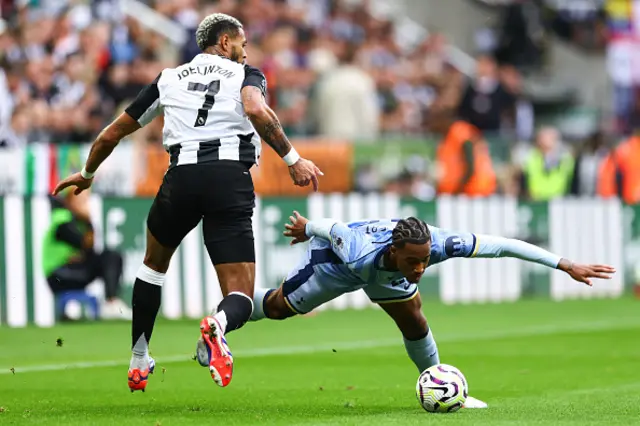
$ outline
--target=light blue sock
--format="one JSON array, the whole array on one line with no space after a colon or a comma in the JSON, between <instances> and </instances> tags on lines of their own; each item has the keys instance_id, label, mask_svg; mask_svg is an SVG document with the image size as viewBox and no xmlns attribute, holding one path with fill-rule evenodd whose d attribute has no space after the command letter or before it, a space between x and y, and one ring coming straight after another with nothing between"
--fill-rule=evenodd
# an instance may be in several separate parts
<instances>
[{"instance_id":1,"label":"light blue sock","mask_svg":"<svg viewBox=\"0 0 640 426\"><path fill-rule=\"evenodd\" d=\"M418 369L420 373L432 366L440 363L437 345L433 337L431 330L429 330L428 335L419 340L412 341L405 338L404 342L407 353Z\"/></svg>"},{"instance_id":2,"label":"light blue sock","mask_svg":"<svg viewBox=\"0 0 640 426\"><path fill-rule=\"evenodd\" d=\"M264 310L264 302L266 298L274 289L258 288L254 288L253 305L253 312L250 318L250 321L258 321L262 319L266 318Z\"/></svg>"}]
</instances>

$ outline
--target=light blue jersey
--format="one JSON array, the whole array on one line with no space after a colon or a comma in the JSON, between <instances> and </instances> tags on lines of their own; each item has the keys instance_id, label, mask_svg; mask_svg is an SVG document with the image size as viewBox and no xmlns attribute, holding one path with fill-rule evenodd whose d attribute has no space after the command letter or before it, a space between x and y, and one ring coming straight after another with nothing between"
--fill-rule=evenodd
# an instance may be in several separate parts
<instances>
[{"instance_id":1,"label":"light blue jersey","mask_svg":"<svg viewBox=\"0 0 640 426\"><path fill-rule=\"evenodd\" d=\"M287 277L283 283L283 292L285 300L292 310L299 313L306 313L327 302L345 293L363 289L372 302L379 303L401 302L415 297L418 292L418 286L409 282L397 271L384 270L383 255L390 248L393 230L399 220L388 219L343 223L329 219L308 222L305 231L311 239L304 259ZM562 258L541 248L516 239L462 232L449 231L428 225L431 235L431 252L429 266L454 258L468 258L477 257L488 258L513 257L555 268Z\"/></svg>"},{"instance_id":2,"label":"light blue jersey","mask_svg":"<svg viewBox=\"0 0 640 426\"><path fill-rule=\"evenodd\" d=\"M305 313L326 302L342 294L363 289L374 303L385 303L409 300L418 293L418 286L407 281L399 271L386 270L383 265L383 256L389 249L391 245L392 232L398 221L387 219L345 223L331 222L329 239L317 236L312 237L305 258L297 268L291 272L282 285L285 298L292 309L300 313ZM431 233L431 254L429 266L453 257L472 257L475 251L477 239L475 235L468 233L452 233L433 226L428 226Z\"/></svg>"}]
</instances>

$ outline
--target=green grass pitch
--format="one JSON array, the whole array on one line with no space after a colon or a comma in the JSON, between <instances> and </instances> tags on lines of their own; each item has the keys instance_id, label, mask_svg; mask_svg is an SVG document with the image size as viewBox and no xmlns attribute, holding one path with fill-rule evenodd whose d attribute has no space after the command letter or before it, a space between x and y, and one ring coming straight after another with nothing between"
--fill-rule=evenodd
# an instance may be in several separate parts
<instances>
[{"instance_id":1,"label":"green grass pitch","mask_svg":"<svg viewBox=\"0 0 640 426\"><path fill-rule=\"evenodd\" d=\"M198 425L209 424L242 425L272 424L289 425L368 424L409 425L447 424L466 425L625 425L640 424L640 301L629 298L615 300L556 302L536 300L508 304L447 307L437 303L426 303L425 310L438 342L442 361L459 367L468 378L471 394L489 403L488 410L464 410L450 414L429 414L421 409L413 392L418 373L407 357L398 331L381 310L331 312L279 322L251 323L228 338L235 357L235 376L229 388L217 388L206 370L191 359L198 334L198 321L158 321L152 343L152 354L157 360L157 369L144 393L130 394L126 382L130 340L128 323L88 323L59 326L49 329L0 329L0 424L119 425Z\"/></svg>"}]
</instances>

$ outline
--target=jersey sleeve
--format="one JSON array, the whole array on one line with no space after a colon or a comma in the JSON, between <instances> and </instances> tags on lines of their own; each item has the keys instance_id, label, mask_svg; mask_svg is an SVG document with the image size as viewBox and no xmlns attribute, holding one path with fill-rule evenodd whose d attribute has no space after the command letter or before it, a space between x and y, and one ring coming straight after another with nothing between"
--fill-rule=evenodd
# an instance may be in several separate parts
<instances>
[{"instance_id":1,"label":"jersey sleeve","mask_svg":"<svg viewBox=\"0 0 640 426\"><path fill-rule=\"evenodd\" d=\"M477 235L477 248L474 257L485 258L493 258L508 257L515 258L539 264L556 269L562 257L527 242L515 239L489 235Z\"/></svg>"},{"instance_id":2,"label":"jersey sleeve","mask_svg":"<svg viewBox=\"0 0 640 426\"><path fill-rule=\"evenodd\" d=\"M160 95L158 87L158 83L162 74L161 72L153 82L143 88L139 93L136 98L124 111L133 118L143 127L150 122L162 112L162 106L160 102Z\"/></svg>"},{"instance_id":3,"label":"jersey sleeve","mask_svg":"<svg viewBox=\"0 0 640 426\"><path fill-rule=\"evenodd\" d=\"M249 86L253 86L259 88L266 99L267 92L267 83L266 78L262 71L257 68L253 67L249 65L245 65L244 68L245 72L245 76L244 80L242 84L242 88Z\"/></svg>"},{"instance_id":4,"label":"jersey sleeve","mask_svg":"<svg viewBox=\"0 0 640 426\"><path fill-rule=\"evenodd\" d=\"M345 263L350 263L358 259L367 242L365 234L359 230L353 229L341 222L327 219L308 222L305 231L308 236L323 238L330 242L332 251Z\"/></svg>"},{"instance_id":5,"label":"jersey sleeve","mask_svg":"<svg viewBox=\"0 0 640 426\"><path fill-rule=\"evenodd\" d=\"M476 235L471 233L448 233L444 242L444 254L446 258L461 257L473 257L477 254L478 242Z\"/></svg>"},{"instance_id":6,"label":"jersey sleeve","mask_svg":"<svg viewBox=\"0 0 640 426\"><path fill-rule=\"evenodd\" d=\"M448 259L457 257L480 258L502 258L506 257L519 259L547 266L555 269L562 257L534 245L515 239L489 235L447 231L432 227L432 235L436 238L432 238L432 257L430 264L438 263Z\"/></svg>"},{"instance_id":7,"label":"jersey sleeve","mask_svg":"<svg viewBox=\"0 0 640 426\"><path fill-rule=\"evenodd\" d=\"M455 232L429 226L432 236L432 251L430 261L430 265L438 263L451 258L457 258L472 257L476 256L478 249L478 240L476 234L465 232Z\"/></svg>"}]
</instances>

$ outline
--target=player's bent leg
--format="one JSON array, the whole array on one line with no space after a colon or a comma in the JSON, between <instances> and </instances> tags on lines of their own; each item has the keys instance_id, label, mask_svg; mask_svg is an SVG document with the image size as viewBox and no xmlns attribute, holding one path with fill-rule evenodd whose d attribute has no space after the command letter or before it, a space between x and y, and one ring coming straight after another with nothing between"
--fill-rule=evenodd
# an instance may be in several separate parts
<instances>
[{"instance_id":1,"label":"player's bent leg","mask_svg":"<svg viewBox=\"0 0 640 426\"><path fill-rule=\"evenodd\" d=\"M439 356L437 347L432 333L429 328L425 317L422 311L422 304L420 294L418 292L412 299L399 302L379 303L383 309L395 322L403 336L404 343L407 353L418 369L421 372L430 367L439 363Z\"/></svg>"},{"instance_id":2,"label":"player's bent leg","mask_svg":"<svg viewBox=\"0 0 640 426\"><path fill-rule=\"evenodd\" d=\"M418 292L415 297L409 300L395 303L379 303L382 308L393 319L403 335L404 343L407 353L418 369L420 373L432 366L440 363L438 349L431 330L428 326L426 319L422 310L422 301ZM463 408L488 408L486 403L468 395Z\"/></svg>"},{"instance_id":3,"label":"player's bent leg","mask_svg":"<svg viewBox=\"0 0 640 426\"><path fill-rule=\"evenodd\" d=\"M215 240L206 242L207 250L216 270L224 298L218 306L215 314L206 317L200 322L201 338L197 344L197 358L202 366L206 360L212 377L216 384L223 387L228 385L232 379L233 369L233 358L225 337L225 333L241 328L249 319L253 310L253 293L255 277L255 258L252 234L243 229L237 232L232 228L218 233Z\"/></svg>"},{"instance_id":4,"label":"player's bent leg","mask_svg":"<svg viewBox=\"0 0 640 426\"><path fill-rule=\"evenodd\" d=\"M335 278L325 276L322 270L316 271L314 267L314 263L311 249L309 249L304 257L300 262L287 276L280 287L276 289L255 289L254 296L254 311L251 317L251 321L256 321L266 318L274 320L281 320L298 315L306 315L319 306L337 297L343 293L343 287L333 285Z\"/></svg>"},{"instance_id":5,"label":"player's bent leg","mask_svg":"<svg viewBox=\"0 0 640 426\"><path fill-rule=\"evenodd\" d=\"M309 313L319 306L335 298L343 293L343 287L334 285L335 278L326 276L321 269L316 271L311 249L300 262L287 276L280 287L276 289L256 289L254 293L254 311L251 317L252 322L266 318L274 320L282 320L297 315L304 315Z\"/></svg>"},{"instance_id":6,"label":"player's bent leg","mask_svg":"<svg viewBox=\"0 0 640 426\"><path fill-rule=\"evenodd\" d=\"M255 289L253 301L254 303L254 309L250 319L252 321L258 321L265 318L276 320L283 320L299 314L295 311L287 304L283 291L283 287L282 286L276 289Z\"/></svg>"},{"instance_id":7,"label":"player's bent leg","mask_svg":"<svg viewBox=\"0 0 640 426\"><path fill-rule=\"evenodd\" d=\"M241 328L249 319L253 310L253 303L252 299L255 270L255 263L241 263L219 264L215 267L224 297L218 306L215 315L205 317L201 322L201 338L198 342L197 348L198 358L203 365L201 359L206 351L207 366L215 383L223 387L227 386L231 381L233 372L233 358L225 337L225 333Z\"/></svg>"}]
</instances>

